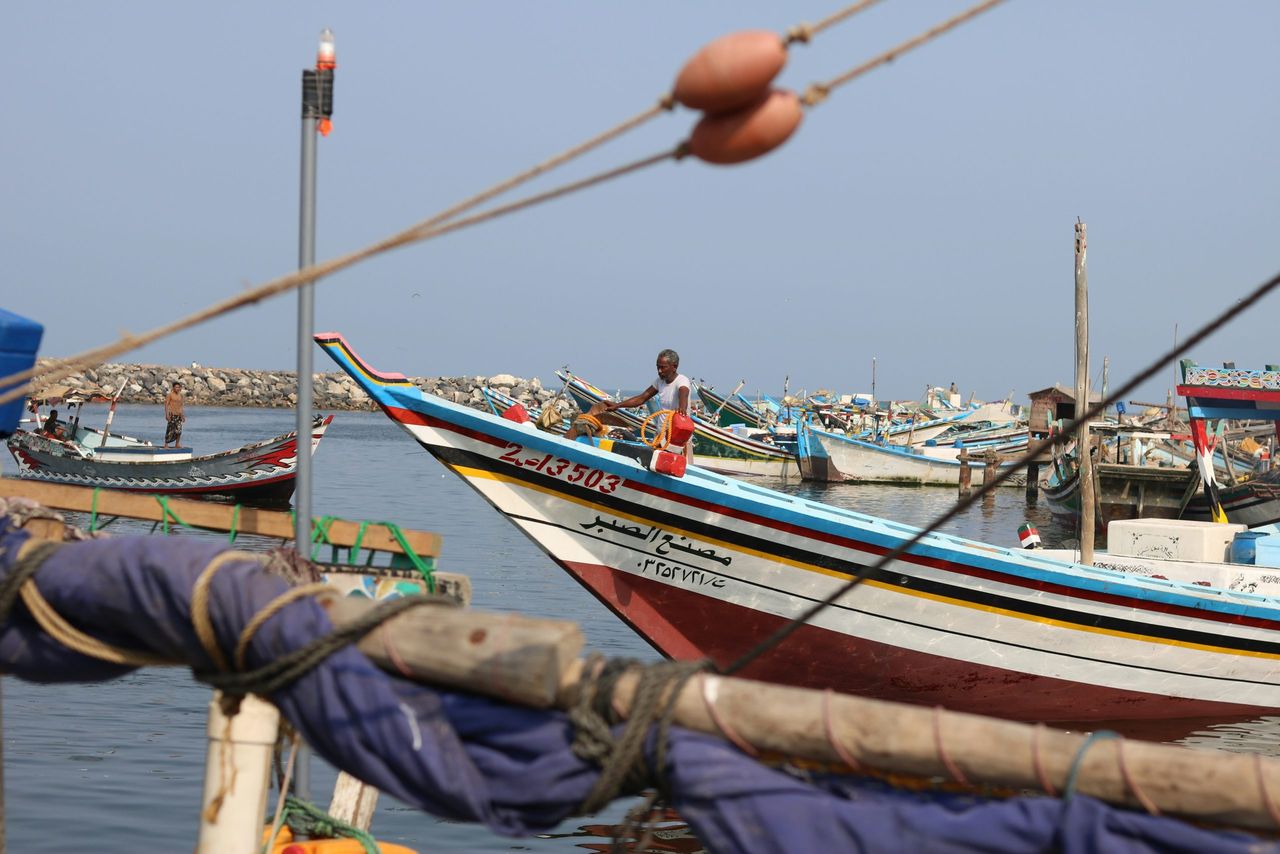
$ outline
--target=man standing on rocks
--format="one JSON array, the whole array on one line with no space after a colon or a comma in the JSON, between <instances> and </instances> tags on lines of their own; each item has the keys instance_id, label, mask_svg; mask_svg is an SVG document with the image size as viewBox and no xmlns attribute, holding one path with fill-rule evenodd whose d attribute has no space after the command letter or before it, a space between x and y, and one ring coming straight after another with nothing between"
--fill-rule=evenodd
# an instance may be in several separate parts
<instances>
[{"instance_id":1,"label":"man standing on rocks","mask_svg":"<svg viewBox=\"0 0 1280 854\"><path fill-rule=\"evenodd\" d=\"M171 441L175 448L180 446L180 439L182 426L185 421L184 406L182 394L182 386L180 382L174 382L166 398L165 403L166 430L165 434L164 447L169 447Z\"/></svg>"}]
</instances>

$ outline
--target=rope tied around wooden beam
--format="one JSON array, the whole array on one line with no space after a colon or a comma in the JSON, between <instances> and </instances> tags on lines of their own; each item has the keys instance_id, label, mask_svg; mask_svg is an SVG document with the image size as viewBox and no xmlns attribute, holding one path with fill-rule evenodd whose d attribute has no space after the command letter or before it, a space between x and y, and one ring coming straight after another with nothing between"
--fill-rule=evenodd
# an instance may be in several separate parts
<instances>
[{"instance_id":1,"label":"rope tied around wooden beam","mask_svg":"<svg viewBox=\"0 0 1280 854\"><path fill-rule=\"evenodd\" d=\"M831 701L834 691L828 688L824 690L823 695L822 716L824 732L828 743L839 758L856 774L866 774L866 770L860 761L847 749L836 735L834 728L831 711Z\"/></svg>"},{"instance_id":2,"label":"rope tied around wooden beam","mask_svg":"<svg viewBox=\"0 0 1280 854\"><path fill-rule=\"evenodd\" d=\"M1047 728L1043 722L1037 722L1031 732L1031 750L1033 769L1040 786L1048 794L1053 797L1057 797L1057 790L1049 779L1044 767L1041 749L1041 735Z\"/></svg>"},{"instance_id":3,"label":"rope tied around wooden beam","mask_svg":"<svg viewBox=\"0 0 1280 854\"><path fill-rule=\"evenodd\" d=\"M934 706L932 715L934 742L938 757L955 782L968 788L973 788L973 784L965 775L946 750L942 732L942 716L945 710L942 706Z\"/></svg>"},{"instance_id":4,"label":"rope tied around wooden beam","mask_svg":"<svg viewBox=\"0 0 1280 854\"><path fill-rule=\"evenodd\" d=\"M717 711L717 706L719 678L709 674L703 674L701 695L709 717L723 736L745 754L754 758L760 758L760 751L740 736Z\"/></svg>"},{"instance_id":5,"label":"rope tied around wooden beam","mask_svg":"<svg viewBox=\"0 0 1280 854\"><path fill-rule=\"evenodd\" d=\"M408 610L425 605L457 607L457 603L451 598L439 595L422 594L384 600L350 623L289 652L254 670L242 671L200 671L193 669L193 674L198 681L229 694L243 695L250 693L267 696L296 681L337 651L360 640L386 622ZM269 611L276 602L286 605L300 597L289 591L263 609ZM323 584L323 590L311 589L304 592L313 596L326 594L333 589ZM258 630L260 623L256 617L246 627L246 632Z\"/></svg>"},{"instance_id":6,"label":"rope tied around wooden beam","mask_svg":"<svg viewBox=\"0 0 1280 854\"><path fill-rule=\"evenodd\" d=\"M1125 747L1126 741L1122 735L1110 730L1096 730L1081 745L1074 758L1068 775L1062 796L1063 800L1069 800L1074 796L1077 778L1087 752L1092 745L1102 740L1112 740L1116 742L1116 758L1121 777L1125 785L1144 809L1151 815L1160 815L1161 811L1147 794L1140 788L1130 772L1125 761ZM1268 798L1268 808L1273 807Z\"/></svg>"},{"instance_id":7,"label":"rope tied around wooden beam","mask_svg":"<svg viewBox=\"0 0 1280 854\"><path fill-rule=\"evenodd\" d=\"M579 807L579 814L591 815L622 794L636 794L649 787L658 790L658 797L647 807L651 812L670 800L670 792L662 772L666 762L670 728L677 698L689 679L710 667L710 661L699 660L642 665L631 659L606 659L594 653L588 660L575 704L568 714L576 733L570 749L580 758L597 763L601 769L600 776ZM621 737L614 738L610 727L622 721L613 703L613 693L622 674L639 670L639 678ZM644 759L644 743L651 726L656 723L655 768L651 769Z\"/></svg>"}]
</instances>

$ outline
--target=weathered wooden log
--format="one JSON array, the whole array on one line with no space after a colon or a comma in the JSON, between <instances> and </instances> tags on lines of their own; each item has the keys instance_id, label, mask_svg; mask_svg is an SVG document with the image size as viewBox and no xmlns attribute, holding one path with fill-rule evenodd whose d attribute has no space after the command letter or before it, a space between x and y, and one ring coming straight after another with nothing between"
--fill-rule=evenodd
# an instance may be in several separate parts
<instances>
[{"instance_id":1,"label":"weathered wooden log","mask_svg":"<svg viewBox=\"0 0 1280 854\"><path fill-rule=\"evenodd\" d=\"M740 740L762 751L911 775L957 779L970 783L1064 794L1073 766L1078 764L1074 791L1112 803L1237 827L1273 830L1280 826L1280 810L1270 799L1280 792L1280 759L1248 754L1194 750L1178 746L1114 738L1089 740L1091 736L980 716L732 678L701 675L688 682L677 700L674 722L689 729L724 736L717 719ZM625 717L630 710L638 675L623 674L614 693L614 707ZM578 694L578 675L567 673L557 705L568 709Z\"/></svg>"},{"instance_id":2,"label":"weathered wooden log","mask_svg":"<svg viewBox=\"0 0 1280 854\"><path fill-rule=\"evenodd\" d=\"M581 629L573 622L532 619L513 614L494 614L442 606L413 608L389 620L358 643L358 648L381 668L429 683L454 687L537 708L548 708L553 704L566 671L575 663L585 644ZM351 623L375 606L370 600L346 597L326 601L331 620L339 627Z\"/></svg>"}]
</instances>

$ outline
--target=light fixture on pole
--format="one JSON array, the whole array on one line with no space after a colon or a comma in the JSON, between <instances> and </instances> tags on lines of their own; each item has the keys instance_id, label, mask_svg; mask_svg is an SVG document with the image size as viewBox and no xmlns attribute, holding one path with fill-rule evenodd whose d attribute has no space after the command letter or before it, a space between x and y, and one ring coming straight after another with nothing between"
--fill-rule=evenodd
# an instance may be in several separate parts
<instances>
[{"instance_id":1,"label":"light fixture on pole","mask_svg":"<svg viewBox=\"0 0 1280 854\"><path fill-rule=\"evenodd\" d=\"M320 35L315 68L302 71L302 110L299 251L299 269L315 264L316 190L316 133L327 136L331 129L334 77L336 57L333 33L326 27ZM301 556L309 558L312 529L311 477L313 371L314 283L304 284L298 291L296 443L295 530L296 548ZM295 794L305 800L310 797L308 752L304 749L299 751L296 764Z\"/></svg>"}]
</instances>

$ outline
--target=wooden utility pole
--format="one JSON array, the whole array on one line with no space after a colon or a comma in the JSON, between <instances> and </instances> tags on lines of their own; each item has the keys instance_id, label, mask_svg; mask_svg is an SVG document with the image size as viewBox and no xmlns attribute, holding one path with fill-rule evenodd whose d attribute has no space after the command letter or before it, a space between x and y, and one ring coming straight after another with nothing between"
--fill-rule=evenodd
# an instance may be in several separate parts
<instances>
[{"instance_id":1,"label":"wooden utility pole","mask_svg":"<svg viewBox=\"0 0 1280 854\"><path fill-rule=\"evenodd\" d=\"M1086 225L1078 219L1075 228L1075 396L1076 444L1078 459L1078 476L1080 507L1080 563L1091 565L1094 557L1095 523L1095 488L1089 428L1083 417L1089 406L1088 315L1088 290Z\"/></svg>"}]
</instances>

